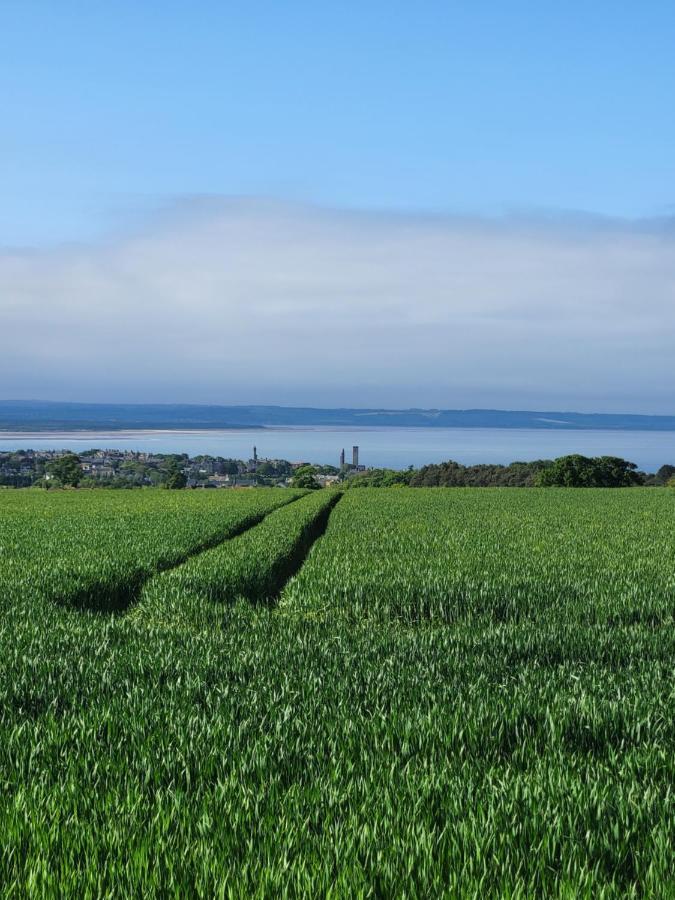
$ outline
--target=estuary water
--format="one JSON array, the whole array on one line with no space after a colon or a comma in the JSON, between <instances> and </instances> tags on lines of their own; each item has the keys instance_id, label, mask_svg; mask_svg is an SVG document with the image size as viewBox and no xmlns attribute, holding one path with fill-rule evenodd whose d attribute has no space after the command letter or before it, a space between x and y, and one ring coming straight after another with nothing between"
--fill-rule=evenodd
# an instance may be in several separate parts
<instances>
[{"instance_id":1,"label":"estuary water","mask_svg":"<svg viewBox=\"0 0 675 900\"><path fill-rule=\"evenodd\" d=\"M254 444L260 458L275 458L338 465L340 451L344 446L347 462L351 461L352 445L359 445L359 463L371 467L387 467L399 469L452 459L467 465L484 462L507 464L513 461L555 457L571 453L580 453L588 456L615 455L636 463L644 471L655 471L664 463L675 464L675 432L531 429L373 427L369 428L329 427L309 427L189 431L90 431L39 433L4 433L0 435L0 451L23 449L66 449L79 452L89 448L112 448L167 453L207 454L242 459L251 458Z\"/></svg>"}]
</instances>

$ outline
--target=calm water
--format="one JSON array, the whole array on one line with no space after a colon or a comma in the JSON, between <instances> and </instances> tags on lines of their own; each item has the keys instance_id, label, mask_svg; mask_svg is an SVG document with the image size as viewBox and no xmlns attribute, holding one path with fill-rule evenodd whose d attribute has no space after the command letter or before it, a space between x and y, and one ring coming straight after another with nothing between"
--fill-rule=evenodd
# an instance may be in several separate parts
<instances>
[{"instance_id":1,"label":"calm water","mask_svg":"<svg viewBox=\"0 0 675 900\"><path fill-rule=\"evenodd\" d=\"M654 471L665 463L675 464L675 432L526 430L522 429L439 429L378 427L362 429L316 427L255 430L171 432L85 432L31 435L7 435L0 439L0 450L27 449L67 449L78 451L93 447L128 449L161 452L185 452L192 456L203 454L248 459L255 443L260 457L338 464L340 450L344 446L347 460L351 461L351 446L357 444L360 448L360 462L366 466L400 468L453 459L463 464L498 463L556 457L570 453L579 453L590 456L606 454L619 456L630 460L646 471Z\"/></svg>"}]
</instances>

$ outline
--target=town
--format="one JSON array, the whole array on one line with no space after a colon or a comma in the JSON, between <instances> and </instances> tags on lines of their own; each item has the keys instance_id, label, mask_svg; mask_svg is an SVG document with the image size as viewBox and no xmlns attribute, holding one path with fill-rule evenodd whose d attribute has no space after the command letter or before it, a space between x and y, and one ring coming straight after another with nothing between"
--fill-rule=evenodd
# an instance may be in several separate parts
<instances>
[{"instance_id":1,"label":"town","mask_svg":"<svg viewBox=\"0 0 675 900\"><path fill-rule=\"evenodd\" d=\"M346 463L344 448L340 453L338 466L313 464L309 462L260 457L254 445L252 457L246 461L209 455L167 454L128 450L106 449L90 449L77 453L66 450L36 450L30 449L0 452L0 487L24 487L39 486L47 488L62 486L127 488L156 486L202 488L236 488L260 486L301 487L328 487L336 485L355 474L369 471L359 463L359 446L352 447L352 463Z\"/></svg>"}]
</instances>

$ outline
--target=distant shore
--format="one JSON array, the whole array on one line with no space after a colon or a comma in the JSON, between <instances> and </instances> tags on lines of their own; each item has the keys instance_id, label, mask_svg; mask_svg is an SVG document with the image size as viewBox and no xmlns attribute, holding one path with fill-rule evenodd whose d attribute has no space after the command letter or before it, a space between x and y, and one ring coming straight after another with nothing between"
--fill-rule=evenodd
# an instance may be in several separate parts
<instances>
[{"instance_id":1,"label":"distant shore","mask_svg":"<svg viewBox=\"0 0 675 900\"><path fill-rule=\"evenodd\" d=\"M286 428L279 428L267 429L262 426L247 426L234 428L205 428L157 429L153 428L143 429L129 429L125 428L115 429L76 429L4 430L0 429L0 440L24 440L30 438L42 440L57 438L68 439L72 440L97 438L106 439L128 439L141 438L151 436L196 435L219 433L234 433L254 431L277 430L290 430Z\"/></svg>"},{"instance_id":2,"label":"distant shore","mask_svg":"<svg viewBox=\"0 0 675 900\"><path fill-rule=\"evenodd\" d=\"M478 428L581 432L590 430L675 432L675 415L666 415L482 409L392 409L291 407L258 405L230 406L183 404L104 404L0 400L0 429L2 434L71 434L82 432L146 434L150 433L179 434L214 432L220 433L285 428L374 428L473 429Z\"/></svg>"}]
</instances>

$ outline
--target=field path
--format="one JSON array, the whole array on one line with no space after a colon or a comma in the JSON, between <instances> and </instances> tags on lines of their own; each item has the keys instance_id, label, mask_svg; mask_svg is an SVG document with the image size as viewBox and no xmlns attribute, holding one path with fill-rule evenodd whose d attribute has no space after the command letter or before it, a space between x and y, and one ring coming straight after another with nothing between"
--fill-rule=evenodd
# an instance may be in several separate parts
<instances>
[{"instance_id":1,"label":"field path","mask_svg":"<svg viewBox=\"0 0 675 900\"><path fill-rule=\"evenodd\" d=\"M169 570L259 524L267 514L304 496L304 492L263 490L247 492L234 492L226 497L194 492L182 492L177 496L160 491L119 496L108 491L71 493L48 496L41 492L6 494L0 498L0 609L15 608L37 600L99 613L122 612L137 600L144 583L159 572Z\"/></svg>"},{"instance_id":2,"label":"field path","mask_svg":"<svg viewBox=\"0 0 675 900\"><path fill-rule=\"evenodd\" d=\"M286 584L302 567L315 542L324 534L332 511L341 498L341 492L319 491L276 509L254 528L248 529L237 537L201 554L195 554L183 564L158 574L144 583L138 602L131 615L135 621L165 626L216 627L223 622L224 607L240 599L256 605L275 606Z\"/></svg>"}]
</instances>

